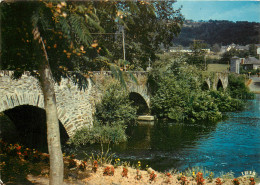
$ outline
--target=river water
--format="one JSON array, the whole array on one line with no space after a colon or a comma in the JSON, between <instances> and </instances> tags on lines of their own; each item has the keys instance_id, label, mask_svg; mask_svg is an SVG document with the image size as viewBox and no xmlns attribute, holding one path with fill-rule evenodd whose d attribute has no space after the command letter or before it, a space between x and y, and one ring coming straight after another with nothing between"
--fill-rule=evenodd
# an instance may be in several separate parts
<instances>
[{"instance_id":1,"label":"river water","mask_svg":"<svg viewBox=\"0 0 260 185\"><path fill-rule=\"evenodd\" d=\"M260 175L260 95L258 94L254 100L249 100L247 108L241 112L228 113L228 119L224 121L213 124L183 124L159 122L151 123L141 123L137 126L129 127L127 131L129 136L128 142L112 147L112 149L121 160L131 161L133 163L137 163L137 161L141 161L143 167L150 165L153 169L161 171L176 169L183 171L187 168L196 166L200 167L204 167L208 170L218 174L222 172L228 172L233 171L238 177L243 171L254 170Z\"/></svg>"}]
</instances>

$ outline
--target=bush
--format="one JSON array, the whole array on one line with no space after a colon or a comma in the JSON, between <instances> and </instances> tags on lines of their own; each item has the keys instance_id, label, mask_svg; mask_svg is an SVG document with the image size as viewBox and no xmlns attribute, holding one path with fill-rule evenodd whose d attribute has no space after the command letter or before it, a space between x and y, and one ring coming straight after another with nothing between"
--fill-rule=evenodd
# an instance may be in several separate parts
<instances>
[{"instance_id":1,"label":"bush","mask_svg":"<svg viewBox=\"0 0 260 185\"><path fill-rule=\"evenodd\" d=\"M98 121L102 124L108 124L112 125L117 124L128 124L135 121L137 117L136 115L137 109L138 108L131 106L132 102L129 99L129 94L126 90L121 87L119 83L115 82L114 82L109 86L108 86L104 95L100 103L96 105L96 111L95 116Z\"/></svg>"},{"instance_id":2,"label":"bush","mask_svg":"<svg viewBox=\"0 0 260 185\"><path fill-rule=\"evenodd\" d=\"M215 122L222 118L222 112L230 112L244 109L244 102L238 99L239 96L242 99L250 97L253 97L245 85L245 81L243 77L239 76L230 75L229 80L229 89L226 91L218 91L202 90L203 75L193 66L188 65L184 63L179 63L177 58L176 62L172 61L164 68L160 66L152 71L149 77L149 83L153 85L151 101L152 107L152 113L156 115L160 118L165 118L177 121L190 121L194 122L198 120L212 121Z\"/></svg>"},{"instance_id":3,"label":"bush","mask_svg":"<svg viewBox=\"0 0 260 185\"><path fill-rule=\"evenodd\" d=\"M104 144L117 143L126 141L125 127L121 125L116 124L116 125L111 126L107 124L108 125L102 125L97 123L95 124L94 124L93 128L89 128L85 127L79 130L77 130L73 137L70 140L70 142L76 146L80 146L90 144L99 143Z\"/></svg>"},{"instance_id":4,"label":"bush","mask_svg":"<svg viewBox=\"0 0 260 185\"><path fill-rule=\"evenodd\" d=\"M231 75L230 73L228 81L229 79L228 92L229 92L231 97L233 98L246 99L252 99L254 96L254 94L250 92L248 88L245 84L246 77L244 76L232 74Z\"/></svg>"}]
</instances>

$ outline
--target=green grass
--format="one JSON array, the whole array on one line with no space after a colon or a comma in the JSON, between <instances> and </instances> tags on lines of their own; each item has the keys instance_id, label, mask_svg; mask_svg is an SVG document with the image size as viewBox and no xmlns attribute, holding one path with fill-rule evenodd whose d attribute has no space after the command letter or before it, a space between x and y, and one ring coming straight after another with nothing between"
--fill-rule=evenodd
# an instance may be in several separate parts
<instances>
[{"instance_id":1,"label":"green grass","mask_svg":"<svg viewBox=\"0 0 260 185\"><path fill-rule=\"evenodd\" d=\"M229 65L227 64L208 64L208 68L207 71L210 72L227 72L228 70Z\"/></svg>"}]
</instances>

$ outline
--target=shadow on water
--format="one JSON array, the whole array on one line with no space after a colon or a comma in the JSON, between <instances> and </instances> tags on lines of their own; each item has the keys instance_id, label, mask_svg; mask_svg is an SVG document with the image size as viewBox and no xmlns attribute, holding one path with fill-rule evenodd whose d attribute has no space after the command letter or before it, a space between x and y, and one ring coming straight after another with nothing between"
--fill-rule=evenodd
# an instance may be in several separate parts
<instances>
[{"instance_id":1,"label":"shadow on water","mask_svg":"<svg viewBox=\"0 0 260 185\"><path fill-rule=\"evenodd\" d=\"M155 123L139 124L128 128L127 131L129 138L127 142L119 145L113 145L112 150L118 155L116 156L124 160L131 161L135 163L140 160L145 165L151 166L155 169L161 171L168 170L173 167L177 168L179 167L183 157L182 154L183 148L191 148L196 146L197 140L201 138L201 136L207 137L207 134L211 132L216 128L215 124L211 125L199 124L187 124L175 123L160 121L153 122Z\"/></svg>"},{"instance_id":2,"label":"shadow on water","mask_svg":"<svg viewBox=\"0 0 260 185\"><path fill-rule=\"evenodd\" d=\"M8 142L13 143L19 143L26 146L26 147L33 148L37 149L43 152L48 152L47 139L47 134L46 117L45 110L37 107L26 105L21 105L23 106L18 106L12 109L7 110L3 112L4 114L1 119L4 120L5 124L1 124L1 137ZM61 141L64 145L69 138L67 133L61 122L59 122L61 137ZM7 116L8 118L4 117Z\"/></svg>"}]
</instances>

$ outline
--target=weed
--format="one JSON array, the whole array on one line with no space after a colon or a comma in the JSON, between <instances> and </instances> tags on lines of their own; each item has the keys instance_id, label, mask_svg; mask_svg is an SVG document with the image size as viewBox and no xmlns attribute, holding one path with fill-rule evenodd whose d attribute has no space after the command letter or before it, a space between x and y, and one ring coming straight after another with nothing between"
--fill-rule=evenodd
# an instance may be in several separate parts
<instances>
[{"instance_id":1,"label":"weed","mask_svg":"<svg viewBox=\"0 0 260 185\"><path fill-rule=\"evenodd\" d=\"M139 169L137 169L137 173L135 177L136 180L141 180L142 179L142 175L140 173Z\"/></svg>"}]
</instances>

